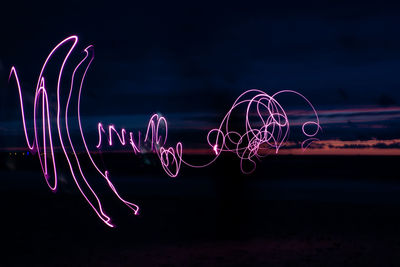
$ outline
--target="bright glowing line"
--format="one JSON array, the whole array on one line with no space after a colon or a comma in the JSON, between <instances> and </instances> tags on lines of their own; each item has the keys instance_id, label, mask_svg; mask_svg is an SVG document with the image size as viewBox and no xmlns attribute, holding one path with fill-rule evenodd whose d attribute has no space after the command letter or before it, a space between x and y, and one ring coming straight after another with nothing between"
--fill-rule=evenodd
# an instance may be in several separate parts
<instances>
[{"instance_id":1,"label":"bright glowing line","mask_svg":"<svg viewBox=\"0 0 400 267\"><path fill-rule=\"evenodd\" d=\"M143 143L150 143L151 151L156 153L165 172L171 177L176 177L180 170L182 158L182 145L179 141L173 149L173 147L165 148L164 145L166 144L168 133L168 126L166 118L155 114L150 117L148 124L145 137ZM114 125L108 125L108 142L109 146L113 146L113 141L112 137L114 132L122 146L127 146L126 137L127 131L123 127L121 130L121 134L119 134ZM130 144L132 147L135 154L139 153L143 150L140 147L140 131L138 134L139 147L133 140L133 132L129 132ZM106 131L101 123L98 123L98 130L99 140L97 146L98 150L102 145L102 133L106 134Z\"/></svg>"},{"instance_id":2,"label":"bright glowing line","mask_svg":"<svg viewBox=\"0 0 400 267\"><path fill-rule=\"evenodd\" d=\"M57 129L59 141L70 169L70 171L75 183L82 195L98 216L108 226L113 227L110 217L104 211L100 199L90 185L84 174L70 137L68 123L68 109L73 87L76 72L80 67L88 58L88 51L91 46L85 49L86 54L84 58L76 67L73 72L71 80L71 85L65 111L65 125L69 143L79 170L80 177L83 183L78 180L77 173L75 172L63 141L60 118L61 114L60 92L61 82L64 68L69 57L78 42L78 36L72 36L65 39L57 45L54 48L47 57L41 69L36 87L33 112L34 128L34 138L32 143L28 136L22 92L18 75L15 66L11 68L9 79L14 75L19 93L19 95L23 126L26 140L29 149L33 152L37 152L44 176L49 187L54 192L57 188L57 170L54 155L54 149L50 121L49 102L43 74L48 63L60 47L72 42L72 44L64 58L59 70L57 85ZM80 96L83 82L88 68L93 59L93 54L80 81L78 104L78 120L83 143L84 143L86 151L93 165L97 170L106 179L109 186L118 198L122 201L137 214L139 209L136 205L121 198L114 186L109 179L106 171L102 173L94 162L88 150L82 129L80 117ZM41 147L39 144L37 118L37 108L40 97L42 100L42 125L43 147L43 153L41 153ZM54 185L50 184L50 177L48 170L47 143L49 143L54 174ZM92 198L95 198L95 202L91 201L81 186L85 186ZM48 142L46 138L46 127L48 132Z\"/></svg>"},{"instance_id":3,"label":"bright glowing line","mask_svg":"<svg viewBox=\"0 0 400 267\"><path fill-rule=\"evenodd\" d=\"M201 168L211 165L224 152L235 153L240 160L240 168L243 173L252 173L257 165L255 160L265 156L264 150L271 149L277 153L282 145L287 141L289 134L289 120L285 111L276 98L283 93L287 93L296 95L303 99L312 110L316 119L302 123L302 132L306 137L301 146L304 150L314 141L319 140L315 137L321 130L319 119L315 109L308 99L296 91L286 90L278 92L271 96L258 89L252 89L244 92L238 97L223 118L218 128L211 129L207 134L206 140L214 154L213 158L205 164L199 165L189 163L183 160L183 146L181 142L177 142L174 146L166 147L168 134L168 124L165 117L154 114L149 119L143 142L142 143L140 130L135 141L133 132L122 128L119 132L112 123L106 130L100 122L97 126L99 139L96 148L101 149L103 140L102 135L108 135L107 142L109 146L113 146L113 136L116 136L122 146L130 145L135 154L145 152L144 145L149 144L152 152L156 153L163 169L168 176L175 177L179 174L182 164L194 168ZM18 90L24 134L28 148L32 153L37 152L46 182L52 191L57 191L57 169L54 154L54 148L48 97L44 73L48 63L59 48L70 44L69 48L59 68L56 91L57 97L57 136L74 181L78 189L87 202L97 215L106 225L113 227L111 219L104 211L101 201L87 179L78 157L70 135L69 124L69 108L76 82L79 86L77 97L77 117L81 139L88 157L92 165L104 179L117 198L133 211L135 215L139 213L139 207L121 197L116 188L111 181L107 170L102 171L94 161L88 147L82 126L80 114L80 105L83 83L89 68L94 58L94 51L93 46L89 46L84 50L85 54L84 58L77 64L72 73L67 99L66 103L61 103L61 81L63 77L65 66L78 41L78 36L71 36L58 43L49 54L43 64L36 85L33 110L33 126L34 136L33 141L29 138L21 86L15 66L11 68L9 79L14 76ZM232 127L232 113L238 112L239 107L244 107L246 111L241 131ZM41 145L39 141L39 127L37 121L38 114L41 113L42 127ZM51 163L53 168L54 182L50 182L50 176L48 168L48 158L51 158ZM65 104L64 118L65 122L65 131L61 127L61 104ZM83 68L83 73L80 79L76 78L78 72ZM305 128L314 127L315 131L310 131ZM65 132L67 139L63 138L63 132ZM250 165L250 168L246 168L245 164Z\"/></svg>"},{"instance_id":4,"label":"bright glowing line","mask_svg":"<svg viewBox=\"0 0 400 267\"><path fill-rule=\"evenodd\" d=\"M253 158L260 158L265 156L262 152L268 149L273 149L277 153L282 145L286 142L289 134L289 120L285 111L281 105L276 99L280 94L293 94L298 96L304 100L311 108L315 116L315 121L307 121L302 124L302 132L307 138L302 143L302 148L305 149L314 141L319 140L315 137L321 129L318 116L315 109L309 100L299 93L295 91L287 90L281 91L271 96L261 90L255 89L244 91L235 101L224 117L218 128L211 129L207 135L207 141L214 152L215 156L212 160L205 164L201 165L192 164L187 162L182 159L182 163L191 167L200 168L208 166L214 162L221 154L221 152L228 152L235 153L240 160L240 168L243 173L250 173L254 171L256 166L256 162ZM244 118L243 128L242 132L235 130L231 127L231 120L232 113L236 111L243 105L246 111ZM311 132L306 131L306 126L315 126L315 131ZM251 166L249 170L244 167L246 163Z\"/></svg>"}]
</instances>

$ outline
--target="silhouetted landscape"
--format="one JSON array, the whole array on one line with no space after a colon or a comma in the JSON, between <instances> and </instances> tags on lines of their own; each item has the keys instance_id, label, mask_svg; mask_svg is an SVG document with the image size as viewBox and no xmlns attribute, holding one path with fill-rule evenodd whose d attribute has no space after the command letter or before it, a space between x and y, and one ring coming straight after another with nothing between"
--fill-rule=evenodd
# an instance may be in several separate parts
<instances>
[{"instance_id":1,"label":"silhouetted landscape","mask_svg":"<svg viewBox=\"0 0 400 267\"><path fill-rule=\"evenodd\" d=\"M211 167L199 170L183 168L179 178L169 178L156 163L156 158L148 158L148 166L140 166L140 160L132 159L130 154L103 154L103 161L113 163L115 170L110 169L115 184L124 196L141 207L140 215L135 216L107 190L100 178L92 179L104 200L105 206L116 225L115 229L105 226L96 216L75 187L69 174L62 175L58 193L51 193L42 177L37 157L17 156L3 153L1 170L2 238L5 245L3 263L10 265L53 265L68 266L72 265L119 266L123 265L146 266L227 266L235 265L258 266L397 266L400 262L399 252L400 222L400 182L397 172L398 157L387 157L269 156L258 164L258 168L252 175L242 175L236 170L235 159L227 156ZM118 170L118 163L130 160L130 166Z\"/></svg>"}]
</instances>

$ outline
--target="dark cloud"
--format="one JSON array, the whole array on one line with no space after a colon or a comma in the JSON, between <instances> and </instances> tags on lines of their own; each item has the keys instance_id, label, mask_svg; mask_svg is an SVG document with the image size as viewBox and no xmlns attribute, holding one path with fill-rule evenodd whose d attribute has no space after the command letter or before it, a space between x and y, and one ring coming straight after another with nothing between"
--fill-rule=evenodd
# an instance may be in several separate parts
<instances>
[{"instance_id":1,"label":"dark cloud","mask_svg":"<svg viewBox=\"0 0 400 267\"><path fill-rule=\"evenodd\" d=\"M373 146L375 148L396 148L396 149L400 148L400 142L396 142L398 143L389 143L391 144L383 143L378 143Z\"/></svg>"}]
</instances>

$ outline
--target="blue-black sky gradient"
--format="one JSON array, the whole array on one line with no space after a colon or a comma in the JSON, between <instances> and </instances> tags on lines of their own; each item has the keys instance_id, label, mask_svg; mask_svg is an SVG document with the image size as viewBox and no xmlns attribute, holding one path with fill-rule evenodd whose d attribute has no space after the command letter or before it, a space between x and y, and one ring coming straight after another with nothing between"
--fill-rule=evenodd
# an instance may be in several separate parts
<instances>
[{"instance_id":1,"label":"blue-black sky gradient","mask_svg":"<svg viewBox=\"0 0 400 267\"><path fill-rule=\"evenodd\" d=\"M108 120L133 130L144 127L143 119L155 112L164 114L176 130L199 129L205 130L216 126L236 97L246 89L257 88L272 93L285 89L296 90L307 96L321 114L321 122L324 130L320 138L324 140L360 141L365 140L398 140L400 127L400 78L397 74L400 69L400 20L398 6L361 2L357 3L339 2L332 3L315 2L309 5L297 2L251 4L222 2L174 3L159 2L155 3L80 3L71 1L63 3L25 4L23 9L17 4L7 3L1 11L0 76L0 145L3 149L23 146L22 129L15 83L8 83L8 73L13 64L17 67L27 99L32 98L35 84L42 62L54 45L69 35L76 34L80 39L77 51L81 51L89 44L95 45L95 59L85 82L81 114L93 125L86 125L88 131L95 131L96 121ZM302 103L288 98L287 109L302 110ZM77 61L83 55L75 52L74 56Z\"/></svg>"}]
</instances>

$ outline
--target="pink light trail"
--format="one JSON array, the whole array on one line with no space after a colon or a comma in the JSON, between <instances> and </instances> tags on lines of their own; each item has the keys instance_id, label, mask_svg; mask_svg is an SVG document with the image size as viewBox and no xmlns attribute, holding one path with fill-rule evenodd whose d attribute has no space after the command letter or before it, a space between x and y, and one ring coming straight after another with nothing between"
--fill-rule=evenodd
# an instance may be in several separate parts
<instances>
[{"instance_id":1,"label":"pink light trail","mask_svg":"<svg viewBox=\"0 0 400 267\"><path fill-rule=\"evenodd\" d=\"M103 141L103 135L108 135L107 142L109 146L113 146L113 136L116 136L122 146L130 146L134 154L145 152L145 145L150 145L150 151L156 153L166 174L171 177L177 177L182 165L197 168L201 168L211 165L224 152L230 152L236 154L240 161L241 172L250 173L256 169L256 160L265 156L265 151L273 149L278 154L279 148L287 141L289 134L289 122L286 112L276 99L280 94L289 93L301 97L311 109L315 116L315 120L303 122L302 131L306 138L302 144L302 149L306 149L315 139L321 128L315 108L304 96L295 91L286 90L270 95L260 90L252 89L241 94L235 101L223 118L218 128L211 129L207 135L207 141L214 156L207 163L198 165L187 162L183 159L183 146L181 142L177 142L175 146L167 147L168 127L166 118L157 114L151 116L147 125L146 133L142 141L140 131L135 138L134 132L121 129L119 133L114 125L110 125L105 129L102 123L98 123L98 141L96 148L101 149ZM86 201L102 221L110 227L114 227L110 218L104 210L101 200L88 181L77 153L69 131L70 104L74 92L77 96L77 121L79 125L80 137L92 166L105 181L116 197L137 215L139 211L139 207L121 197L111 180L108 170L101 170L94 160L89 150L83 129L80 114L80 107L82 88L88 70L94 58L94 49L92 44L84 49L85 56L75 67L70 78L68 97L65 103L61 103L61 80L65 77L64 69L78 41L78 36L71 36L58 43L49 54L43 64L39 75L35 90L33 112L33 137L29 136L20 81L15 66L11 68L9 79L14 76L18 90L24 134L29 150L33 153L37 153L46 182L52 191L57 191L57 168L54 155L54 142L58 141L68 165L75 184ZM69 48L59 68L56 90L57 99L56 134L52 133L51 116L49 109L49 101L44 73L47 66L61 47ZM232 119L233 113L238 112L241 108L245 110L245 121L240 130L232 126ZM41 126L42 134L41 139L39 135L38 116L41 112ZM53 175L50 175L49 164L51 164ZM77 73L84 71L79 80ZM310 127L314 127L314 131L306 131ZM62 113L64 113L64 126L62 122Z\"/></svg>"}]
</instances>

